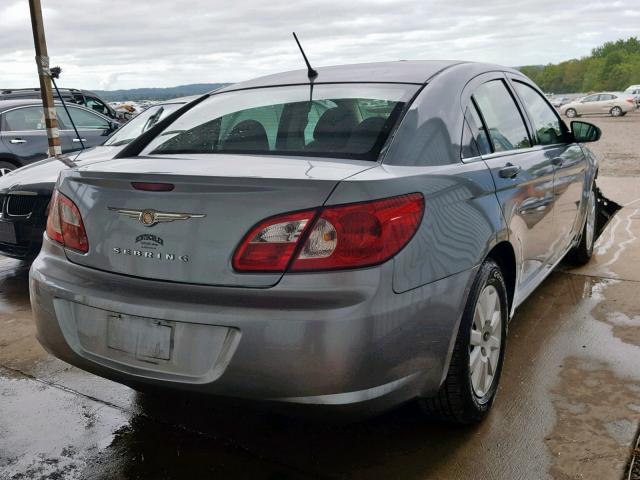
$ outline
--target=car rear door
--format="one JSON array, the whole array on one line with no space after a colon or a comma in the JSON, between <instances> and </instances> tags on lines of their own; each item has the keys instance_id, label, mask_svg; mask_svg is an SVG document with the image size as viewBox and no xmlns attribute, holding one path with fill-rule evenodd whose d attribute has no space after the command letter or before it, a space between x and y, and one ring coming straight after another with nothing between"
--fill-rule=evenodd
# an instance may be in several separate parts
<instances>
[{"instance_id":1,"label":"car rear door","mask_svg":"<svg viewBox=\"0 0 640 480\"><path fill-rule=\"evenodd\" d=\"M536 88L521 78L510 76L511 83L528 117L533 128L533 141L540 151L546 158L550 158L554 168L554 177L553 188L555 203L553 219L554 227L549 233L552 240L553 253L550 263L554 263L562 257L571 244L574 237L580 227L578 223L580 207L583 195L587 162L582 149L575 143L566 126L559 117L553 108Z\"/></svg>"},{"instance_id":2,"label":"car rear door","mask_svg":"<svg viewBox=\"0 0 640 480\"><path fill-rule=\"evenodd\" d=\"M48 157L48 140L46 127L42 107L36 106L26 106L24 107L19 107L3 112L0 118L0 137L6 151L18 158L23 165Z\"/></svg>"},{"instance_id":3,"label":"car rear door","mask_svg":"<svg viewBox=\"0 0 640 480\"><path fill-rule=\"evenodd\" d=\"M581 100L577 109L579 114L592 114L599 113L598 97L600 97L596 94L594 95L590 95L586 97Z\"/></svg>"},{"instance_id":4,"label":"car rear door","mask_svg":"<svg viewBox=\"0 0 640 480\"><path fill-rule=\"evenodd\" d=\"M600 94L598 97L598 102L596 102L598 105L598 113L605 114L609 114L611 108L615 105L615 101L616 97L611 94Z\"/></svg>"},{"instance_id":5,"label":"car rear door","mask_svg":"<svg viewBox=\"0 0 640 480\"><path fill-rule=\"evenodd\" d=\"M550 237L553 231L553 210L554 206L553 183L553 166L549 157L532 145L526 119L520 110L503 73L497 72L478 77L468 85L463 95L470 93L469 109L473 112L475 127L484 132L489 150L483 157L492 174L496 188L496 194L508 226L510 239L516 250L519 266L518 279L520 286L529 283L550 262L552 251Z\"/></svg>"}]
</instances>

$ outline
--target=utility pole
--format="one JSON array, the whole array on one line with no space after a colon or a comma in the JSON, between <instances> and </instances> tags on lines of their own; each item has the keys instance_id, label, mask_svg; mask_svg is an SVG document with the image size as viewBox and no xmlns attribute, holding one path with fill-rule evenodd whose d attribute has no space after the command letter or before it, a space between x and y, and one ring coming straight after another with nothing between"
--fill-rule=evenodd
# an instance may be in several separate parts
<instances>
[{"instance_id":1,"label":"utility pole","mask_svg":"<svg viewBox=\"0 0 640 480\"><path fill-rule=\"evenodd\" d=\"M50 79L49 60L46 43L42 13L41 4L40 0L29 0L32 28L34 40L36 56L35 58L38 69L40 88L49 146L48 150L49 156L56 156L62 154L61 150L58 124L54 104L51 84Z\"/></svg>"}]
</instances>

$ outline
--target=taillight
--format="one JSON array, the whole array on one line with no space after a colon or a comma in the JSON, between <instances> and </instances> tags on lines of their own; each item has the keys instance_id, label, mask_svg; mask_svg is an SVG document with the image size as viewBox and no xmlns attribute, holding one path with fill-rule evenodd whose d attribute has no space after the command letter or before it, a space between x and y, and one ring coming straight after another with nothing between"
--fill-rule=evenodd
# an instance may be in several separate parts
<instances>
[{"instance_id":1,"label":"taillight","mask_svg":"<svg viewBox=\"0 0 640 480\"><path fill-rule=\"evenodd\" d=\"M628 98L627 100L626 98L626 102L631 103L631 104L635 103L634 99L632 99Z\"/></svg>"},{"instance_id":2,"label":"taillight","mask_svg":"<svg viewBox=\"0 0 640 480\"><path fill-rule=\"evenodd\" d=\"M67 248L73 249L83 253L87 253L89 249L88 241L80 212L77 207L69 198L62 194L55 189L50 204L46 230L47 236L51 239L61 244Z\"/></svg>"},{"instance_id":3,"label":"taillight","mask_svg":"<svg viewBox=\"0 0 640 480\"><path fill-rule=\"evenodd\" d=\"M291 258L302 235L316 215L316 210L309 210L270 218L260 223L250 231L237 249L233 259L233 267L239 271L252 271L281 272L285 270Z\"/></svg>"},{"instance_id":4,"label":"taillight","mask_svg":"<svg viewBox=\"0 0 640 480\"><path fill-rule=\"evenodd\" d=\"M288 268L293 271L317 271L343 269L372 266L384 262L398 253L414 235L422 219L424 208L424 200L421 194L415 193L374 201L327 207L274 217L261 222L247 234L233 256L233 266L238 271L284 272Z\"/></svg>"},{"instance_id":5,"label":"taillight","mask_svg":"<svg viewBox=\"0 0 640 480\"><path fill-rule=\"evenodd\" d=\"M49 211L47 219L46 232L47 236L58 243L63 244L62 229L61 229L59 212L58 195L59 195L57 189L54 189L52 197L49 204Z\"/></svg>"}]
</instances>

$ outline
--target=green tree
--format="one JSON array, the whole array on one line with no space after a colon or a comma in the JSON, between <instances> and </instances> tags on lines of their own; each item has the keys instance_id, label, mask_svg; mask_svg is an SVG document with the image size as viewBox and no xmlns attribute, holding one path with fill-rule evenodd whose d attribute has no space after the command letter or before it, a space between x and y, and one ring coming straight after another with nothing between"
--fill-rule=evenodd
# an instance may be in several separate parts
<instances>
[{"instance_id":1,"label":"green tree","mask_svg":"<svg viewBox=\"0 0 640 480\"><path fill-rule=\"evenodd\" d=\"M622 39L612 42L607 42L600 46L593 49L591 55L578 59L574 59L556 64L549 64L545 66L524 66L519 69L539 85L544 91L558 93L583 92L609 90L615 91L624 89L631 84L640 84L640 40L636 37L631 37L626 40Z\"/></svg>"}]
</instances>

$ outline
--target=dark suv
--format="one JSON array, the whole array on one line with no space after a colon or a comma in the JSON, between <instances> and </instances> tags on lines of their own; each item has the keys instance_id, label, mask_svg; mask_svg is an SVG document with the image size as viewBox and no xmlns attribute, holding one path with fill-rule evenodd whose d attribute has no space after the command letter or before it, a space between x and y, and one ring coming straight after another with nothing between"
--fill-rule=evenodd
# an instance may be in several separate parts
<instances>
[{"instance_id":1,"label":"dark suv","mask_svg":"<svg viewBox=\"0 0 640 480\"><path fill-rule=\"evenodd\" d=\"M65 102L74 103L83 106L117 121L122 122L130 118L122 112L117 112L94 92L83 90L62 88L58 90ZM0 89L0 100L29 99L41 99L40 88L22 88L20 89ZM56 101L60 100L54 90L54 97Z\"/></svg>"}]
</instances>

